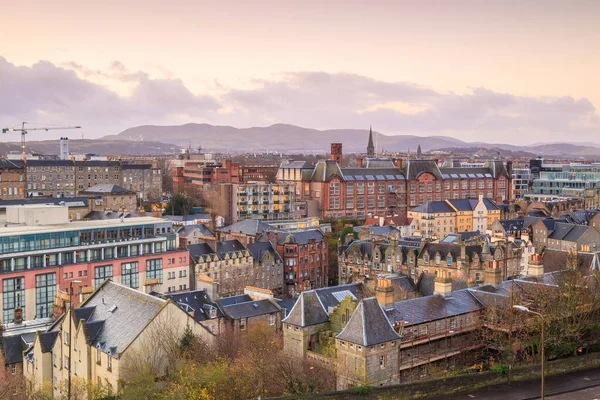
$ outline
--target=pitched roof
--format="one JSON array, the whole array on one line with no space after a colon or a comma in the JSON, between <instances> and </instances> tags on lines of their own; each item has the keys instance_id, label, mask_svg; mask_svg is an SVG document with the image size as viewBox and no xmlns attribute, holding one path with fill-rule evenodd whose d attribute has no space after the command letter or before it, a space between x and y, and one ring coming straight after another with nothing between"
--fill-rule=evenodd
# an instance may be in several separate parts
<instances>
[{"instance_id":1,"label":"pitched roof","mask_svg":"<svg viewBox=\"0 0 600 400\"><path fill-rule=\"evenodd\" d=\"M303 230L287 232L287 234L278 234L278 244L283 244L291 240L298 244L307 244L313 240L318 243L322 241L324 237L323 232L319 229L306 229L308 230ZM266 241L266 235L262 235L260 239L262 241Z\"/></svg>"},{"instance_id":2,"label":"pitched roof","mask_svg":"<svg viewBox=\"0 0 600 400\"><path fill-rule=\"evenodd\" d=\"M246 219L237 222L231 225L218 229L222 232L233 233L240 233L249 236L255 236L259 234L264 234L268 230L273 229L270 225L264 222L257 219Z\"/></svg>"},{"instance_id":3,"label":"pitched roof","mask_svg":"<svg viewBox=\"0 0 600 400\"><path fill-rule=\"evenodd\" d=\"M357 306L345 327L336 337L337 339L364 346L370 346L394 340L397 340L401 338L393 328L375 297L363 299Z\"/></svg>"},{"instance_id":4,"label":"pitched roof","mask_svg":"<svg viewBox=\"0 0 600 400\"><path fill-rule=\"evenodd\" d=\"M417 212L432 214L433 213L449 213L454 212L454 209L444 201L435 201L429 202L429 201L424 204L412 208L412 211Z\"/></svg>"},{"instance_id":5,"label":"pitched roof","mask_svg":"<svg viewBox=\"0 0 600 400\"><path fill-rule=\"evenodd\" d=\"M507 233L508 232L515 230L523 230L524 228L524 224L525 220L521 218L522 219L503 220L499 220L499 222Z\"/></svg>"},{"instance_id":6,"label":"pitched roof","mask_svg":"<svg viewBox=\"0 0 600 400\"><path fill-rule=\"evenodd\" d=\"M176 233L180 236L187 237L191 235L194 231L199 231L201 235L206 236L211 236L214 234L213 233L205 224L201 223L202 224L189 225L185 225L180 228Z\"/></svg>"},{"instance_id":7,"label":"pitched roof","mask_svg":"<svg viewBox=\"0 0 600 400\"><path fill-rule=\"evenodd\" d=\"M272 246L271 242L256 242L254 243L250 243L247 247L253 257L255 261L259 262L263 258L266 253L272 253L276 261L280 261L282 260L278 252Z\"/></svg>"},{"instance_id":8,"label":"pitched roof","mask_svg":"<svg viewBox=\"0 0 600 400\"><path fill-rule=\"evenodd\" d=\"M285 319L284 322L301 327L309 326L324 323L329 321L328 316L315 291L311 289L311 291L302 292L298 298L294 306Z\"/></svg>"},{"instance_id":9,"label":"pitched roof","mask_svg":"<svg viewBox=\"0 0 600 400\"><path fill-rule=\"evenodd\" d=\"M189 249L190 256L195 263L199 263L199 257L209 255L216 254L214 250L206 243L200 243L198 244L192 244L188 246L188 251Z\"/></svg>"},{"instance_id":10,"label":"pitched roof","mask_svg":"<svg viewBox=\"0 0 600 400\"><path fill-rule=\"evenodd\" d=\"M262 315L275 313L281 311L281 309L275 302L270 299L263 299L259 300L252 300L245 302L223 306L223 310L226 315L233 319L247 318Z\"/></svg>"},{"instance_id":11,"label":"pitched roof","mask_svg":"<svg viewBox=\"0 0 600 400\"><path fill-rule=\"evenodd\" d=\"M553 232L548 236L549 239L564 240L564 239L567 235L576 225L572 224L560 223L555 223Z\"/></svg>"},{"instance_id":12,"label":"pitched roof","mask_svg":"<svg viewBox=\"0 0 600 400\"><path fill-rule=\"evenodd\" d=\"M414 180L418 178L421 174L425 173L429 173L433 175L436 179L442 179L442 174L440 170L434 160L408 160L405 165L405 174L408 180Z\"/></svg>"},{"instance_id":13,"label":"pitched roof","mask_svg":"<svg viewBox=\"0 0 600 400\"><path fill-rule=\"evenodd\" d=\"M84 330L89 343L103 350L109 350L112 355L124 351L145 328L150 321L157 315L166 303L164 300L106 280L81 307L94 307L93 311L84 323Z\"/></svg>"},{"instance_id":14,"label":"pitched roof","mask_svg":"<svg viewBox=\"0 0 600 400\"><path fill-rule=\"evenodd\" d=\"M134 192L130 191L118 185L114 184L97 184L85 190L80 192L80 194L85 195L132 195L136 193Z\"/></svg>"},{"instance_id":15,"label":"pitched roof","mask_svg":"<svg viewBox=\"0 0 600 400\"><path fill-rule=\"evenodd\" d=\"M199 322L211 319L210 314L211 309L215 309L217 318L222 317L223 313L216 303L211 300L206 290L202 289L203 290L198 290L183 292L162 294L155 292L151 292L150 294L157 297L168 299L170 299L184 311L193 315L195 321Z\"/></svg>"},{"instance_id":16,"label":"pitched roof","mask_svg":"<svg viewBox=\"0 0 600 400\"><path fill-rule=\"evenodd\" d=\"M236 239L231 240L221 241L216 243L216 252L219 258L223 259L226 255L240 251L245 251L246 249L242 243Z\"/></svg>"},{"instance_id":17,"label":"pitched roof","mask_svg":"<svg viewBox=\"0 0 600 400\"><path fill-rule=\"evenodd\" d=\"M317 163L311 177L311 181L316 182L326 182L330 180L334 176L338 176L342 180L344 176L337 161L333 160L321 160L317 162Z\"/></svg>"}]
</instances>

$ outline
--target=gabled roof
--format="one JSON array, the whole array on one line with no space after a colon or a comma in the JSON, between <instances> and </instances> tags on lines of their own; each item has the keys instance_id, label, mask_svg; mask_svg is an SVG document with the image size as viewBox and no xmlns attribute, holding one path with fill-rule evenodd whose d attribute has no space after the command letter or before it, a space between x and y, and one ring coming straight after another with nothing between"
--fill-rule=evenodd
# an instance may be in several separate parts
<instances>
[{"instance_id":1,"label":"gabled roof","mask_svg":"<svg viewBox=\"0 0 600 400\"><path fill-rule=\"evenodd\" d=\"M337 339L364 346L370 346L402 338L395 331L374 296L363 300L359 303L343 330L336 337Z\"/></svg>"},{"instance_id":2,"label":"gabled roof","mask_svg":"<svg viewBox=\"0 0 600 400\"><path fill-rule=\"evenodd\" d=\"M435 178L441 180L442 176L440 170L434 160L408 160L405 165L406 175L407 179L413 180L417 179L420 175L424 173L428 173L432 174Z\"/></svg>"},{"instance_id":3,"label":"gabled roof","mask_svg":"<svg viewBox=\"0 0 600 400\"><path fill-rule=\"evenodd\" d=\"M498 221L506 232L509 232L515 230L523 230L524 228L524 224L525 220L521 218L521 219L504 220L500 220Z\"/></svg>"},{"instance_id":4,"label":"gabled roof","mask_svg":"<svg viewBox=\"0 0 600 400\"><path fill-rule=\"evenodd\" d=\"M245 251L246 249L242 243L239 240L236 239L232 240L221 241L216 243L216 252L219 258L223 259L227 254L231 254L240 251Z\"/></svg>"},{"instance_id":5,"label":"gabled roof","mask_svg":"<svg viewBox=\"0 0 600 400\"><path fill-rule=\"evenodd\" d=\"M292 231L285 234L278 234L278 244L283 244L287 242L289 243L289 239L298 244L303 245L308 243L313 240L318 243L322 242L324 236L323 232L319 229L308 229L306 230ZM266 235L264 235L260 238L261 242L266 240Z\"/></svg>"},{"instance_id":6,"label":"gabled roof","mask_svg":"<svg viewBox=\"0 0 600 400\"><path fill-rule=\"evenodd\" d=\"M475 201L475 205L473 205L473 201L470 199L448 199L450 200L446 200L458 211L471 211L476 206L477 202L478 201Z\"/></svg>"},{"instance_id":7,"label":"gabled roof","mask_svg":"<svg viewBox=\"0 0 600 400\"><path fill-rule=\"evenodd\" d=\"M202 290L163 294L155 292L151 292L150 294L159 298L170 299L184 311L189 314L193 315L195 321L199 322L211 319L210 316L210 310L215 309L217 318L222 317L223 313L216 303L211 300L206 290L202 288Z\"/></svg>"},{"instance_id":8,"label":"gabled roof","mask_svg":"<svg viewBox=\"0 0 600 400\"><path fill-rule=\"evenodd\" d=\"M188 246L189 253L191 258L195 263L199 263L199 257L209 255L216 254L214 250L206 243L201 243L197 244L192 244Z\"/></svg>"},{"instance_id":9,"label":"gabled roof","mask_svg":"<svg viewBox=\"0 0 600 400\"><path fill-rule=\"evenodd\" d=\"M282 261L282 260L279 254L273 247L271 242L257 242L253 243L249 243L247 247L256 262L260 262L266 253L272 253L276 261Z\"/></svg>"},{"instance_id":10,"label":"gabled roof","mask_svg":"<svg viewBox=\"0 0 600 400\"><path fill-rule=\"evenodd\" d=\"M311 181L316 182L328 182L332 177L337 176L342 180L344 176L340 169L339 164L334 160L321 160L317 162L317 163L311 177Z\"/></svg>"},{"instance_id":11,"label":"gabled roof","mask_svg":"<svg viewBox=\"0 0 600 400\"><path fill-rule=\"evenodd\" d=\"M548 236L549 239L564 240L564 239L567 235L576 225L572 224L560 223L555 223L553 232Z\"/></svg>"},{"instance_id":12,"label":"gabled roof","mask_svg":"<svg viewBox=\"0 0 600 400\"><path fill-rule=\"evenodd\" d=\"M178 236L186 237L190 236L193 232L197 231L203 236L213 236L213 233L205 224L201 223L202 224L190 225L185 225L180 228L177 232Z\"/></svg>"},{"instance_id":13,"label":"gabled roof","mask_svg":"<svg viewBox=\"0 0 600 400\"><path fill-rule=\"evenodd\" d=\"M281 309L272 299L262 299L260 300L252 300L245 302L227 305L222 305L223 312L229 317L233 319L237 319L248 318L256 316L275 313L281 311Z\"/></svg>"}]
</instances>

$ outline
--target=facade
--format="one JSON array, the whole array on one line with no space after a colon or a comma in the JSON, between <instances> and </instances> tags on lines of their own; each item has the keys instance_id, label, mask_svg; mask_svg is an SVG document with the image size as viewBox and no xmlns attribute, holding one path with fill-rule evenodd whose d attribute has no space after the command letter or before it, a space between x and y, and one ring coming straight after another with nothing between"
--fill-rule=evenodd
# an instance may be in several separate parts
<instances>
[{"instance_id":1,"label":"facade","mask_svg":"<svg viewBox=\"0 0 600 400\"><path fill-rule=\"evenodd\" d=\"M485 233L489 227L496 221L500 219L500 209L493 200L481 197L478 199L456 199L432 202L428 202L423 205L410 209L408 213L409 218L413 218L419 228L416 233L423 237L433 239L441 239L449 234L457 232L472 232L477 231Z\"/></svg>"},{"instance_id":2,"label":"facade","mask_svg":"<svg viewBox=\"0 0 600 400\"><path fill-rule=\"evenodd\" d=\"M255 183L244 183L242 184L222 184L218 185L220 200L222 207L220 214L224 217L226 223L230 224L247 218L254 219L276 220L279 219L289 219L293 218L291 206L294 198L294 186L289 184Z\"/></svg>"},{"instance_id":3,"label":"facade","mask_svg":"<svg viewBox=\"0 0 600 400\"><path fill-rule=\"evenodd\" d=\"M408 275L409 265L415 265L415 260L420 251L421 241L397 239L399 238L392 236L388 239L384 240L378 239L354 240L346 245L340 246L338 258L338 273L340 285L350 283L362 281L365 277L372 278L381 274L401 272Z\"/></svg>"},{"instance_id":4,"label":"facade","mask_svg":"<svg viewBox=\"0 0 600 400\"><path fill-rule=\"evenodd\" d=\"M191 245L189 246L190 256L194 273L194 280L195 288L206 289L212 299L242 294L247 286L270 290L275 293L281 294L283 290L283 264L281 258L270 242L251 243L246 246L239 241L235 240L215 241Z\"/></svg>"},{"instance_id":5,"label":"facade","mask_svg":"<svg viewBox=\"0 0 600 400\"><path fill-rule=\"evenodd\" d=\"M270 291L251 287L244 289L244 294L220 299L217 302L223 313L224 317L222 321L222 332L227 332L235 334L239 334L245 332L252 325L260 322L265 323L272 329L277 332L281 331L283 315L282 309L275 301Z\"/></svg>"},{"instance_id":6,"label":"facade","mask_svg":"<svg viewBox=\"0 0 600 400\"><path fill-rule=\"evenodd\" d=\"M528 168L514 168L512 175L512 199L521 199L524 195L528 193L532 181L531 170Z\"/></svg>"},{"instance_id":7,"label":"facade","mask_svg":"<svg viewBox=\"0 0 600 400\"><path fill-rule=\"evenodd\" d=\"M359 159L359 168L342 168L335 159L318 161L316 165L297 161L282 163L277 174L277 181L283 183L294 183L297 201L314 202L319 217L328 218L364 219L368 217L407 213L407 208L433 201L442 201L446 199L463 199L483 197L501 201L510 199L512 175L507 171L513 168L497 160L486 162L482 168L459 167L438 167L436 160L404 160L372 158Z\"/></svg>"},{"instance_id":8,"label":"facade","mask_svg":"<svg viewBox=\"0 0 600 400\"><path fill-rule=\"evenodd\" d=\"M208 163L204 160L188 160L182 162L183 166L176 164L176 169L173 174L174 180L174 192L182 192L184 188L181 184L192 184L200 186L209 185L217 185L221 183L240 183L240 164L232 162L231 160L224 160L221 162L210 162Z\"/></svg>"},{"instance_id":9,"label":"facade","mask_svg":"<svg viewBox=\"0 0 600 400\"><path fill-rule=\"evenodd\" d=\"M106 210L123 211L133 211L137 209L136 192L130 191L120 186L112 184L98 184L80 192L80 195L90 198L91 206L92 204L91 211L102 211Z\"/></svg>"},{"instance_id":10,"label":"facade","mask_svg":"<svg viewBox=\"0 0 600 400\"><path fill-rule=\"evenodd\" d=\"M284 283L286 292L292 295L301 291L328 286L329 269L328 266L328 252L327 241L322 231L315 229L301 231L290 232L285 235L280 234L271 236L270 232L266 232L261 239L262 240L271 242L276 248L277 252L283 260L284 268Z\"/></svg>"},{"instance_id":11,"label":"facade","mask_svg":"<svg viewBox=\"0 0 600 400\"><path fill-rule=\"evenodd\" d=\"M592 226L574 224L548 219L541 219L532 225L534 242L537 248L553 250L582 252L599 251L598 246L600 246L600 232Z\"/></svg>"},{"instance_id":12,"label":"facade","mask_svg":"<svg viewBox=\"0 0 600 400\"><path fill-rule=\"evenodd\" d=\"M7 207L6 225L0 228L0 273L2 300L2 323L8 323L14 320L14 307L21 306L25 320L52 316L54 299L61 291L67 295L69 285L73 282L73 304L79 304L85 292L97 287L107 278L140 291L165 290L172 285L189 285L188 269L189 265L187 250L177 250L176 237L168 221L150 217L69 222L68 208L63 206Z\"/></svg>"},{"instance_id":13,"label":"facade","mask_svg":"<svg viewBox=\"0 0 600 400\"><path fill-rule=\"evenodd\" d=\"M24 353L25 362L24 374L28 381L31 389L50 390L56 399L65 396L67 379L70 375L73 380L106 386L114 395L122 389L124 373L133 366L132 362L138 357L148 351L154 352L155 359L160 359L162 346L156 346L155 340L163 335L181 338L187 328L209 345L213 345L215 336L204 326L196 323L194 319L170 300L166 300L105 280L89 298L71 313L70 309L46 332L37 334L32 347ZM160 373L165 374L163 365Z\"/></svg>"},{"instance_id":14,"label":"facade","mask_svg":"<svg viewBox=\"0 0 600 400\"><path fill-rule=\"evenodd\" d=\"M246 183L257 182L273 183L279 167L276 165L245 165L240 167L240 175L241 181Z\"/></svg>"},{"instance_id":15,"label":"facade","mask_svg":"<svg viewBox=\"0 0 600 400\"><path fill-rule=\"evenodd\" d=\"M549 195L559 197L583 197L586 192L595 189L600 189L600 163L582 164L570 163L572 164L554 164L544 163L544 159L533 159L529 161L533 179L532 194L537 195Z\"/></svg>"},{"instance_id":16,"label":"facade","mask_svg":"<svg viewBox=\"0 0 600 400\"><path fill-rule=\"evenodd\" d=\"M0 159L0 200L8 200L23 199L25 196L25 175L22 167L23 166L8 160Z\"/></svg>"},{"instance_id":17,"label":"facade","mask_svg":"<svg viewBox=\"0 0 600 400\"><path fill-rule=\"evenodd\" d=\"M78 196L80 192L99 184L109 184L121 186L128 190L136 192L143 199L151 199L160 198L162 191L162 181L160 169L155 167L151 164L129 164L119 161L99 161L45 160L27 160L27 193L32 196L73 197ZM22 165L22 161L14 161L17 165Z\"/></svg>"}]
</instances>

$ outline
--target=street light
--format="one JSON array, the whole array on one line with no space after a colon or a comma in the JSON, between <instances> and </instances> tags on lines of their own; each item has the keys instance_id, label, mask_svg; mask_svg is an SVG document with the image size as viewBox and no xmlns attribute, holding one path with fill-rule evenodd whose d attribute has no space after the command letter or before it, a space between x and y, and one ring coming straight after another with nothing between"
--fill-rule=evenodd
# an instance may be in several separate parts
<instances>
[{"instance_id":1,"label":"street light","mask_svg":"<svg viewBox=\"0 0 600 400\"><path fill-rule=\"evenodd\" d=\"M81 280L72 280L69 284L69 335L69 344L68 355L69 353L68 360L69 358L68 365L68 400L72 399L71 398L71 382L72 350L72 338L71 331L72 333L72 328L71 324L73 320L73 304L72 300L73 288L73 283L81 283Z\"/></svg>"},{"instance_id":2,"label":"street light","mask_svg":"<svg viewBox=\"0 0 600 400\"><path fill-rule=\"evenodd\" d=\"M514 308L521 311L530 313L538 316L541 320L541 400L544 400L544 357L545 359L544 352L544 327L545 323L544 316L540 313L533 311L526 307L521 305L513 305L513 309Z\"/></svg>"}]
</instances>

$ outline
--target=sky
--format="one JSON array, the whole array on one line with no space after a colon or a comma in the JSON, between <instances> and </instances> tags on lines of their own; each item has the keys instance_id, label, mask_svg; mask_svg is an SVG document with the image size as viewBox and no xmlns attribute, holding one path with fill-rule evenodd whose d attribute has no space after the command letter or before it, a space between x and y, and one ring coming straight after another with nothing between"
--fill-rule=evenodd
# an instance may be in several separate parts
<instances>
[{"instance_id":1,"label":"sky","mask_svg":"<svg viewBox=\"0 0 600 400\"><path fill-rule=\"evenodd\" d=\"M150 124L175 125L193 122L246 127L285 123L320 129L372 127L383 134L445 135L468 141L525 144L562 141L600 143L600 0L554 1L494 1L383 1L300 1L106 0L101 2L0 0L0 126L12 127L23 121L46 125L81 125L86 138L114 134L133 126ZM30 134L32 138L57 138L68 133L57 131ZM18 140L17 133L0 140Z\"/></svg>"}]
</instances>

